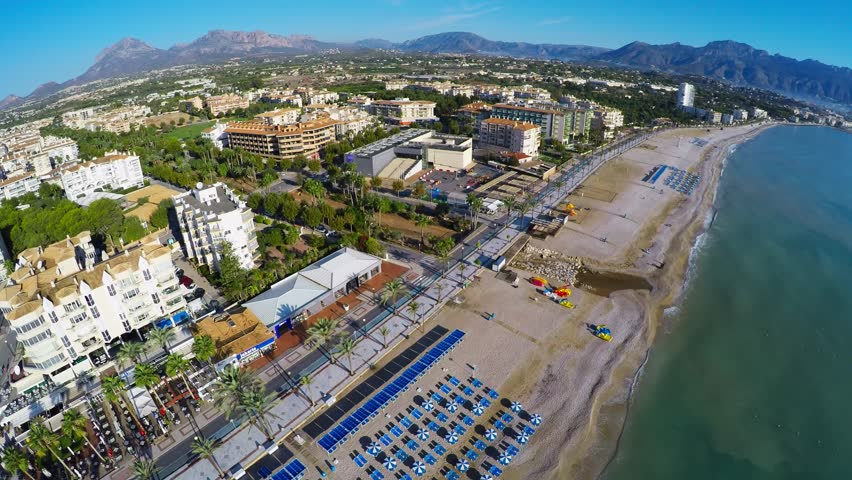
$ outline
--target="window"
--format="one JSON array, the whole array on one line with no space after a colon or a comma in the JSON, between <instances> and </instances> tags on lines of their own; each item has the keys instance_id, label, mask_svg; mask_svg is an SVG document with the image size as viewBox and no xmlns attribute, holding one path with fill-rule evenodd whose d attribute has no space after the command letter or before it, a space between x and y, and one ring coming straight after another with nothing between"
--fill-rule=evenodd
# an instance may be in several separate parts
<instances>
[{"instance_id":1,"label":"window","mask_svg":"<svg viewBox=\"0 0 852 480\"><path fill-rule=\"evenodd\" d=\"M91 307L92 306L95 304L93 298L91 294L89 294L85 296L85 298L86 304Z\"/></svg>"},{"instance_id":2,"label":"window","mask_svg":"<svg viewBox=\"0 0 852 480\"><path fill-rule=\"evenodd\" d=\"M108 292L110 296L115 296L116 294L116 290L114 285L108 285L107 288Z\"/></svg>"},{"instance_id":3,"label":"window","mask_svg":"<svg viewBox=\"0 0 852 480\"><path fill-rule=\"evenodd\" d=\"M51 334L49 330L47 330L41 333L40 333L34 337L28 339L20 340L25 346L30 347L39 343L46 339L51 337Z\"/></svg>"},{"instance_id":4,"label":"window","mask_svg":"<svg viewBox=\"0 0 852 480\"><path fill-rule=\"evenodd\" d=\"M71 347L71 343L69 339L66 335L63 335L61 338L63 344L66 348L70 348Z\"/></svg>"},{"instance_id":5,"label":"window","mask_svg":"<svg viewBox=\"0 0 852 480\"><path fill-rule=\"evenodd\" d=\"M48 315L52 323L58 323L59 321L59 319L55 311L52 311L48 313Z\"/></svg>"},{"instance_id":6,"label":"window","mask_svg":"<svg viewBox=\"0 0 852 480\"><path fill-rule=\"evenodd\" d=\"M112 338L108 331L107 332L106 330L101 332L105 342L110 342Z\"/></svg>"},{"instance_id":7,"label":"window","mask_svg":"<svg viewBox=\"0 0 852 480\"><path fill-rule=\"evenodd\" d=\"M71 318L71 323L76 325L84 321L88 318L87 314L84 312Z\"/></svg>"},{"instance_id":8,"label":"window","mask_svg":"<svg viewBox=\"0 0 852 480\"><path fill-rule=\"evenodd\" d=\"M74 301L64 305L64 308L67 313L70 313L81 307L81 304L78 299Z\"/></svg>"},{"instance_id":9,"label":"window","mask_svg":"<svg viewBox=\"0 0 852 480\"><path fill-rule=\"evenodd\" d=\"M96 306L92 306L91 309L90 308L93 318L100 318L100 314L98 309Z\"/></svg>"},{"instance_id":10,"label":"window","mask_svg":"<svg viewBox=\"0 0 852 480\"><path fill-rule=\"evenodd\" d=\"M19 328L18 327L18 332L25 333L38 327L44 324L43 316L39 316L39 317L32 321L25 324Z\"/></svg>"},{"instance_id":11,"label":"window","mask_svg":"<svg viewBox=\"0 0 852 480\"><path fill-rule=\"evenodd\" d=\"M157 293L153 293L152 295L153 303L157 304L157 303L161 302L160 301L159 297Z\"/></svg>"},{"instance_id":12,"label":"window","mask_svg":"<svg viewBox=\"0 0 852 480\"><path fill-rule=\"evenodd\" d=\"M135 297L139 294L139 290L138 288L134 288L134 289L127 292L122 296L127 300L128 300Z\"/></svg>"},{"instance_id":13,"label":"window","mask_svg":"<svg viewBox=\"0 0 852 480\"><path fill-rule=\"evenodd\" d=\"M142 273L143 273L143 277L147 282L147 280L151 280L152 277L150 272L148 269L144 269Z\"/></svg>"}]
</instances>

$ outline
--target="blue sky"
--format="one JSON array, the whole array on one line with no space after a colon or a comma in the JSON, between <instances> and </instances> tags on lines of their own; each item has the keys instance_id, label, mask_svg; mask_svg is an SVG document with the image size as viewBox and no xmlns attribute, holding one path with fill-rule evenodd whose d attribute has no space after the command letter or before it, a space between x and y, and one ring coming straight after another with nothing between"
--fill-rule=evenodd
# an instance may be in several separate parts
<instances>
[{"instance_id":1,"label":"blue sky","mask_svg":"<svg viewBox=\"0 0 852 480\"><path fill-rule=\"evenodd\" d=\"M188 42L213 29L262 30L279 34L308 34L325 41L352 41L364 38L382 38L399 41L446 31L471 31L495 40L580 44L616 48L635 40L656 43L678 42L698 46L713 40L735 40L798 59L811 58L830 64L852 67L852 2L845 0L824 0L817 2L753 0L618 2L559 0L430 1L420 0L345 0L241 2L232 0L178 1L148 0L144 1L62 0L24 1L0 0L7 20L0 31L0 44L3 48L4 71L0 78L0 98L10 93L25 96L41 83L52 81L63 82L86 71L100 50L128 35L165 49L178 42Z\"/></svg>"}]
</instances>

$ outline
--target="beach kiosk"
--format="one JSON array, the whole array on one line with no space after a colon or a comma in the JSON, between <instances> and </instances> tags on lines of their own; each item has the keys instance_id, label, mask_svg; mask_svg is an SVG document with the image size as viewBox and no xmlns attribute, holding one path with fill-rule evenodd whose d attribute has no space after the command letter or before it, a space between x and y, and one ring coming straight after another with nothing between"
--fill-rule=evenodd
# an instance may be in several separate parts
<instances>
[{"instance_id":1,"label":"beach kiosk","mask_svg":"<svg viewBox=\"0 0 852 480\"><path fill-rule=\"evenodd\" d=\"M506 264L506 258L503 256L498 256L491 265L491 269L496 272L500 272L502 269Z\"/></svg>"}]
</instances>

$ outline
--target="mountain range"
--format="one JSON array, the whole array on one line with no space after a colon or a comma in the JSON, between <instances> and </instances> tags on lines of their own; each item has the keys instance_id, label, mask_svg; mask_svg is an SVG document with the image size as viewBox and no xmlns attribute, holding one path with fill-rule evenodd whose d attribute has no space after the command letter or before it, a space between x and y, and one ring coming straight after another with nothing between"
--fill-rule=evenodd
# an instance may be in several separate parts
<instances>
[{"instance_id":1,"label":"mountain range","mask_svg":"<svg viewBox=\"0 0 852 480\"><path fill-rule=\"evenodd\" d=\"M592 46L493 41L469 32L449 32L426 36L398 43L376 38L361 40L350 44L322 42L305 35L282 36L261 31L250 32L214 30L189 43L175 45L167 49L156 48L138 39L125 38L101 51L90 68L81 75L61 84L50 82L39 87L27 97L22 98L11 95L0 101L0 110L14 107L28 100L41 99L66 87L96 80L134 74L179 65L214 63L236 58L281 56L337 50L355 52L381 49L405 52L472 54L585 62L704 76L740 85L772 90L794 97L852 104L852 69L827 65L814 60L798 60L756 49L746 44L729 41L712 42L702 47L694 47L678 43L662 45L634 42L614 50Z\"/></svg>"}]
</instances>

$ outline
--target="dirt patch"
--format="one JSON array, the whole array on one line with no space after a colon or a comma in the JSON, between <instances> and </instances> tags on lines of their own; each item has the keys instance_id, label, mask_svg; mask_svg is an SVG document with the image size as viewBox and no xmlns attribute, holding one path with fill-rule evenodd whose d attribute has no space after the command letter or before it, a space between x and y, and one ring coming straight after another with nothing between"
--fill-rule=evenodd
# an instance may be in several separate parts
<instances>
[{"instance_id":1,"label":"dirt patch","mask_svg":"<svg viewBox=\"0 0 852 480\"><path fill-rule=\"evenodd\" d=\"M191 116L185 113L179 112L169 112L159 115L150 117L146 119L146 125L159 126L161 123L170 124L173 120L177 126L179 119L183 118L185 123L190 123Z\"/></svg>"},{"instance_id":2,"label":"dirt patch","mask_svg":"<svg viewBox=\"0 0 852 480\"><path fill-rule=\"evenodd\" d=\"M125 216L135 216L146 223L156 210L160 202L171 198L180 192L160 185L151 185L137 190L126 195L125 199L133 205L125 212ZM145 205L136 205L136 202L145 197L149 198Z\"/></svg>"},{"instance_id":3,"label":"dirt patch","mask_svg":"<svg viewBox=\"0 0 852 480\"><path fill-rule=\"evenodd\" d=\"M593 186L587 185L581 185L571 194L580 198L589 198L610 203L616 198L616 192Z\"/></svg>"}]
</instances>

